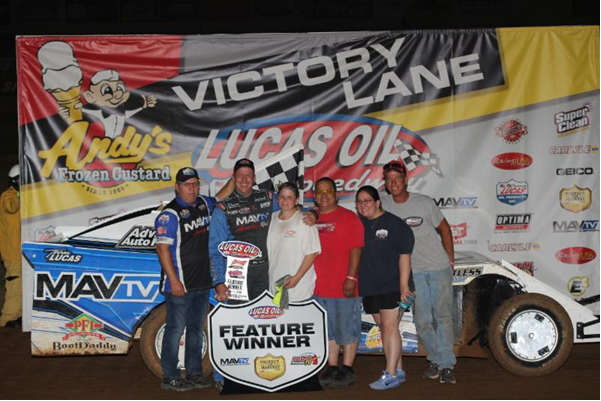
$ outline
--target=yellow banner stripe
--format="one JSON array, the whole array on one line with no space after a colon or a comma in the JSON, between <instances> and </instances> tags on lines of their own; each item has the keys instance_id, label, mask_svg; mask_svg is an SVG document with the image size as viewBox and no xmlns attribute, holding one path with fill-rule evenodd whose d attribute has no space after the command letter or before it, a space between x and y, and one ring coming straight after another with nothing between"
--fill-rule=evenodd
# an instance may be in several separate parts
<instances>
[{"instance_id":1,"label":"yellow banner stripe","mask_svg":"<svg viewBox=\"0 0 601 401\"><path fill-rule=\"evenodd\" d=\"M417 131L483 116L577 94L600 89L599 78L600 59L599 50L600 26L578 26L573 27L503 28L497 30L506 83L503 87L490 89L457 96L424 104L414 105L373 113L368 116L403 125L412 130Z\"/></svg>"}]
</instances>

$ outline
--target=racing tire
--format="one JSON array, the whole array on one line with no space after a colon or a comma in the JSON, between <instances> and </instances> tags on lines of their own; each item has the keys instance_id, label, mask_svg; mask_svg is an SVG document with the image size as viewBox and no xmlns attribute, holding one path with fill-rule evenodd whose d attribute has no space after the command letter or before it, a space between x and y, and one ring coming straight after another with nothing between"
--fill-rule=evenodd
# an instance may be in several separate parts
<instances>
[{"instance_id":1,"label":"racing tire","mask_svg":"<svg viewBox=\"0 0 601 401\"><path fill-rule=\"evenodd\" d=\"M142 325L142 331L140 339L141 354L144 362L150 371L156 376L162 379L163 373L161 365L160 352L162 341L162 336L164 331L166 318L166 305L162 304L151 312ZM213 370L210 360L208 350L207 323L207 319L205 318L203 334L203 346L202 365L204 377L209 377ZM180 345L180 368L183 369L183 350Z\"/></svg>"},{"instance_id":2,"label":"racing tire","mask_svg":"<svg viewBox=\"0 0 601 401\"><path fill-rule=\"evenodd\" d=\"M516 375L525 377L542 376L549 374L560 368L570 356L573 344L573 327L570 317L561 305L554 300L544 295L524 293L512 297L499 306L490 320L489 333L489 344L493 357L504 369Z\"/></svg>"}]
</instances>

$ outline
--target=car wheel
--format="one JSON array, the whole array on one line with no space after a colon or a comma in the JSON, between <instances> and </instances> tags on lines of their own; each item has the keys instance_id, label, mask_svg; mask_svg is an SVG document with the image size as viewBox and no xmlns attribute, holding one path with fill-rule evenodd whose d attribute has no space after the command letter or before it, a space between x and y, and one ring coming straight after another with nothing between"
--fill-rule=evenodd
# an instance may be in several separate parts
<instances>
[{"instance_id":1,"label":"car wheel","mask_svg":"<svg viewBox=\"0 0 601 401\"><path fill-rule=\"evenodd\" d=\"M143 360L150 371L159 378L163 378L160 355L161 355L162 341L165 327L166 313L166 306L163 304L151 312L142 325L142 332L140 340L141 352ZM207 324L207 320L205 319L203 334L202 365L204 375L208 377L213 370L208 353ZM185 331L180 341L178 368L184 370L185 341Z\"/></svg>"},{"instance_id":2,"label":"car wheel","mask_svg":"<svg viewBox=\"0 0 601 401\"><path fill-rule=\"evenodd\" d=\"M562 366L568 358L571 352L573 344L573 328L570 318L562 306L554 300L544 295L523 293L512 297L499 306L491 318L489 330L489 344L493 355L496 360L503 368L512 373L521 376L541 376L549 374Z\"/></svg>"}]
</instances>

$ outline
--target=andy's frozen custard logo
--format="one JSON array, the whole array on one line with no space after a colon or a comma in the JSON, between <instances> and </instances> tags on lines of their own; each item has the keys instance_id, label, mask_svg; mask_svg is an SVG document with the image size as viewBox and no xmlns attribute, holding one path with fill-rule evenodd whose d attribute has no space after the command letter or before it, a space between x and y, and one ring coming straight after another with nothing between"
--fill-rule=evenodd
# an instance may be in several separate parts
<instances>
[{"instance_id":1,"label":"andy's frozen custard logo","mask_svg":"<svg viewBox=\"0 0 601 401\"><path fill-rule=\"evenodd\" d=\"M55 98L59 107L58 112L69 124L57 141L47 149L39 151L38 156L44 161L41 171L42 177L47 178L54 174L58 181L84 183L95 187L112 188L131 181L171 181L170 166L159 168L146 168L140 164L148 154L157 155L167 155L171 149L172 135L157 125L148 133L138 132L137 128L126 124L128 118L145 109L155 107L157 99L153 96L142 96L131 100L131 94L117 72L111 69L97 71L90 79L90 84L88 90L82 90L83 72L70 45L60 41L52 41L44 44L38 52L37 56L41 66L44 89ZM86 102L85 107L81 99L82 95Z\"/></svg>"}]
</instances>

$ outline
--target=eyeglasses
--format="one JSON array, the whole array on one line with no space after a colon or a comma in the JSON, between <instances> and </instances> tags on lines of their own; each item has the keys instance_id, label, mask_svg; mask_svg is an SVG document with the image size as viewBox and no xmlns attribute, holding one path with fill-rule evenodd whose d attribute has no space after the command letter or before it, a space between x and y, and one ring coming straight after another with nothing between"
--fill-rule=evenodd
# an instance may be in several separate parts
<instances>
[{"instance_id":1,"label":"eyeglasses","mask_svg":"<svg viewBox=\"0 0 601 401\"><path fill-rule=\"evenodd\" d=\"M199 182L196 182L192 183L179 183L177 184L187 189L190 188L195 188L200 186L200 184Z\"/></svg>"},{"instance_id":2,"label":"eyeglasses","mask_svg":"<svg viewBox=\"0 0 601 401\"><path fill-rule=\"evenodd\" d=\"M405 174L406 174L406 167L398 162L394 161L386 164L385 164L383 168L384 172L392 170Z\"/></svg>"},{"instance_id":3,"label":"eyeglasses","mask_svg":"<svg viewBox=\"0 0 601 401\"><path fill-rule=\"evenodd\" d=\"M322 195L330 195L334 194L335 191L331 189L326 189L322 190L317 190L315 191L315 195L319 196Z\"/></svg>"},{"instance_id":4,"label":"eyeglasses","mask_svg":"<svg viewBox=\"0 0 601 401\"><path fill-rule=\"evenodd\" d=\"M362 204L368 205L376 201L372 199L367 199L365 200L359 200L355 201L356 205L364 205Z\"/></svg>"}]
</instances>

